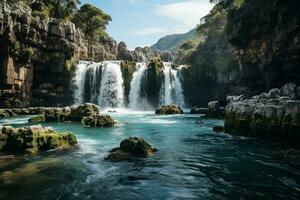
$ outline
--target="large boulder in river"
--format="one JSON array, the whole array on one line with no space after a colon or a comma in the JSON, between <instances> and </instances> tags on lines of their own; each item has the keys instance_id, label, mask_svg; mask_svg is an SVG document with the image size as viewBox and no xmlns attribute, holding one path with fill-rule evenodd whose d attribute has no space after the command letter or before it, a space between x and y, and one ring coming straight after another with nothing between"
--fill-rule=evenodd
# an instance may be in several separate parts
<instances>
[{"instance_id":1,"label":"large boulder in river","mask_svg":"<svg viewBox=\"0 0 300 200\"><path fill-rule=\"evenodd\" d=\"M85 117L93 115L96 115L100 113L100 110L98 106L94 104L89 103L85 103L76 107L70 107L54 108L50 108L45 111L45 115L47 123L48 122L55 122L74 121L79 122Z\"/></svg>"},{"instance_id":2,"label":"large boulder in river","mask_svg":"<svg viewBox=\"0 0 300 200\"><path fill-rule=\"evenodd\" d=\"M14 128L9 126L0 127L0 152L17 153L25 153L32 154L36 153L40 151L44 151L54 149L66 149L71 147L77 144L76 138L73 134L69 133L59 133L50 128L46 128L41 126L33 126L21 128Z\"/></svg>"},{"instance_id":3,"label":"large boulder in river","mask_svg":"<svg viewBox=\"0 0 300 200\"><path fill-rule=\"evenodd\" d=\"M154 152L158 151L154 148L152 148L152 146L146 142L141 138L134 137L130 137L122 141L119 148L115 148L110 151L110 153L106 159L113 162L117 162L131 159L132 157L136 157L145 158L151 156Z\"/></svg>"},{"instance_id":4,"label":"large boulder in river","mask_svg":"<svg viewBox=\"0 0 300 200\"><path fill-rule=\"evenodd\" d=\"M85 117L98 114L100 113L100 110L98 106L94 104L90 103L86 103L81 105L80 105L77 107L72 107L71 109L71 113L69 117L72 121L81 121L83 117Z\"/></svg>"},{"instance_id":5,"label":"large boulder in river","mask_svg":"<svg viewBox=\"0 0 300 200\"><path fill-rule=\"evenodd\" d=\"M28 122L35 123L45 122L46 121L45 116L46 115L39 115L37 116L31 117L28 121Z\"/></svg>"},{"instance_id":6,"label":"large boulder in river","mask_svg":"<svg viewBox=\"0 0 300 200\"><path fill-rule=\"evenodd\" d=\"M173 114L183 114L183 110L177 105L165 105L163 106L157 110L156 109L156 114L166 115Z\"/></svg>"},{"instance_id":7,"label":"large boulder in river","mask_svg":"<svg viewBox=\"0 0 300 200\"><path fill-rule=\"evenodd\" d=\"M97 114L88 116L82 118L81 122L84 126L89 127L99 127L103 128L112 127L115 125L115 121L108 115L102 115Z\"/></svg>"}]
</instances>

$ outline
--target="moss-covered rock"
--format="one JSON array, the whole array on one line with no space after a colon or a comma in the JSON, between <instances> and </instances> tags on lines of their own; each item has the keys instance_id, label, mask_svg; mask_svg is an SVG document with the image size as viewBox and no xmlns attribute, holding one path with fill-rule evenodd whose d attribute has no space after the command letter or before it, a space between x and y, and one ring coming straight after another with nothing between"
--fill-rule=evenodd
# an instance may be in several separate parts
<instances>
[{"instance_id":1,"label":"moss-covered rock","mask_svg":"<svg viewBox=\"0 0 300 200\"><path fill-rule=\"evenodd\" d=\"M183 114L183 110L177 105L165 105L160 108L161 109L156 110L156 114L168 115L169 114Z\"/></svg>"},{"instance_id":2,"label":"moss-covered rock","mask_svg":"<svg viewBox=\"0 0 300 200\"><path fill-rule=\"evenodd\" d=\"M44 122L46 121L45 116L46 115L39 115L37 116L31 117L28 121L33 123L37 123Z\"/></svg>"},{"instance_id":3,"label":"moss-covered rock","mask_svg":"<svg viewBox=\"0 0 300 200\"><path fill-rule=\"evenodd\" d=\"M115 121L108 115L102 115L97 114L88 116L82 118L81 122L84 126L89 127L103 127L101 128L113 127L115 125Z\"/></svg>"},{"instance_id":4,"label":"moss-covered rock","mask_svg":"<svg viewBox=\"0 0 300 200\"><path fill-rule=\"evenodd\" d=\"M116 162L128 160L134 157L146 158L154 154L153 153L157 151L158 150L154 148L153 149L151 145L146 142L141 138L133 137L129 137L121 142L119 148L115 148L110 151L110 153L106 159L113 162Z\"/></svg>"},{"instance_id":5,"label":"moss-covered rock","mask_svg":"<svg viewBox=\"0 0 300 200\"><path fill-rule=\"evenodd\" d=\"M164 75L163 70L164 66L162 62L158 59L153 59L148 65L141 82L141 95L146 98L152 107L157 107L159 104L160 90L164 80Z\"/></svg>"},{"instance_id":6,"label":"moss-covered rock","mask_svg":"<svg viewBox=\"0 0 300 200\"><path fill-rule=\"evenodd\" d=\"M126 103L130 102L129 101L128 97L129 95L131 85L132 77L133 79L133 74L136 70L136 64L135 62L127 61L122 61L121 64L121 69L124 82L124 94L126 99Z\"/></svg>"},{"instance_id":7,"label":"moss-covered rock","mask_svg":"<svg viewBox=\"0 0 300 200\"><path fill-rule=\"evenodd\" d=\"M34 154L41 151L45 151L53 149L66 149L71 147L77 144L76 138L73 134L69 133L59 133L49 128L45 128L41 126L33 126L21 128L15 128L7 126L0 128L0 152L19 153Z\"/></svg>"}]
</instances>

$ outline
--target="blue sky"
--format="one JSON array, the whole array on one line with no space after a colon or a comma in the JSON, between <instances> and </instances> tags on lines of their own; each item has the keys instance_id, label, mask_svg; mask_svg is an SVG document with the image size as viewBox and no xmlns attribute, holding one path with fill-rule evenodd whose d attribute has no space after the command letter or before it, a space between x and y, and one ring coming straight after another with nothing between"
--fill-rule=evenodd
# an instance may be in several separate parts
<instances>
[{"instance_id":1,"label":"blue sky","mask_svg":"<svg viewBox=\"0 0 300 200\"><path fill-rule=\"evenodd\" d=\"M109 25L107 31L111 36L119 42L121 41L125 41L129 49L133 49L138 46L149 46L155 43L160 38L168 34L181 33L187 32L196 26L199 22L201 17L205 16L209 11L213 5L209 3L209 0L81 0L82 3L89 3L95 5L112 16L113 21Z\"/></svg>"}]
</instances>

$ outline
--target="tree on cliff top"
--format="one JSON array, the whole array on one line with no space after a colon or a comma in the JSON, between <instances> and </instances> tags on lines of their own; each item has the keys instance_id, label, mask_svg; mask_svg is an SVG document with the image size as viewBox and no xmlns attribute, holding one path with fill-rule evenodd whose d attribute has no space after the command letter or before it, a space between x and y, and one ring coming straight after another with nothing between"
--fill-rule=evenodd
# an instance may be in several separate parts
<instances>
[{"instance_id":1,"label":"tree on cliff top","mask_svg":"<svg viewBox=\"0 0 300 200\"><path fill-rule=\"evenodd\" d=\"M51 17L57 18L60 19L65 19L69 18L73 15L74 15L77 10L77 5L81 4L80 3L80 0L43 0L42 2L47 6L50 11Z\"/></svg>"},{"instance_id":2,"label":"tree on cliff top","mask_svg":"<svg viewBox=\"0 0 300 200\"><path fill-rule=\"evenodd\" d=\"M105 13L100 9L92 5L88 4L84 4L80 9L75 15L72 20L75 24L78 27L82 30L86 38L90 40L97 39L105 34L106 34L104 30L105 30L108 23L112 20L111 16Z\"/></svg>"}]
</instances>

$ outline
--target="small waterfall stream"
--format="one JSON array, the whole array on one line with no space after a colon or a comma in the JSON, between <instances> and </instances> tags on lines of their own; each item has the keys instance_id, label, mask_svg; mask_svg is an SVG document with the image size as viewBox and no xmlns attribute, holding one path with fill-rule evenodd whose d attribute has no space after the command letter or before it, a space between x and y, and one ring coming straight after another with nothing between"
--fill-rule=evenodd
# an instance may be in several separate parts
<instances>
[{"instance_id":1,"label":"small waterfall stream","mask_svg":"<svg viewBox=\"0 0 300 200\"><path fill-rule=\"evenodd\" d=\"M100 87L100 95L98 101L98 105L105 108L110 107L115 108L115 107L119 108L124 106L124 98L123 81L122 72L120 67L120 63L114 62L104 62L104 64L102 68L102 79Z\"/></svg>"},{"instance_id":2,"label":"small waterfall stream","mask_svg":"<svg viewBox=\"0 0 300 200\"><path fill-rule=\"evenodd\" d=\"M146 63L137 63L137 71L133 73L133 78L131 82L131 89L129 95L129 108L132 109L136 110L145 108L144 104L143 106L145 99L144 101L141 95L141 82L144 74L146 70Z\"/></svg>"},{"instance_id":3,"label":"small waterfall stream","mask_svg":"<svg viewBox=\"0 0 300 200\"><path fill-rule=\"evenodd\" d=\"M176 104L182 107L185 107L185 103L184 99L182 86L181 81L179 78L179 71L182 69L180 68L177 70L172 69L172 64L167 62L164 63L164 71L163 69L164 75L164 83L161 88L160 97L160 104L163 105Z\"/></svg>"},{"instance_id":4,"label":"small waterfall stream","mask_svg":"<svg viewBox=\"0 0 300 200\"><path fill-rule=\"evenodd\" d=\"M75 104L80 104L85 102L89 102L97 104L102 108L124 108L126 107L133 110L142 110L153 109L153 106L150 106L147 97L142 89L142 84L149 84L148 82L142 81L147 75L147 63L136 63L136 70L133 74L130 84L130 89L128 97L129 101L125 106L125 101L126 97L124 96L125 92L124 80L121 67L121 62L117 61L106 61L97 63L81 61L78 65L73 81L75 86L74 97ZM159 91L160 91L158 106L169 104L177 104L182 107L185 108L185 103L180 75L181 68L177 69L172 69L172 63L164 63L163 78Z\"/></svg>"}]
</instances>

